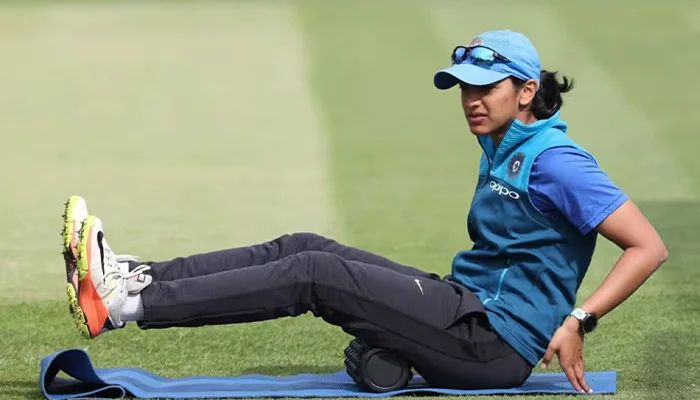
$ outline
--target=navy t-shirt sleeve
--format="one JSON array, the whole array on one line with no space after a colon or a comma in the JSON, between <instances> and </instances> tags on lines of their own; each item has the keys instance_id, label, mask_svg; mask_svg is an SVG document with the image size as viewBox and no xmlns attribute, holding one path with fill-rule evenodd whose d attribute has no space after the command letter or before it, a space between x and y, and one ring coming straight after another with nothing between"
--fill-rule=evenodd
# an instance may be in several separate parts
<instances>
[{"instance_id":1,"label":"navy t-shirt sleeve","mask_svg":"<svg viewBox=\"0 0 700 400\"><path fill-rule=\"evenodd\" d=\"M596 163L589 155L575 148L562 147L547 150L538 156L531 170L529 185L530 198L537 209L546 214L559 213L569 220L582 234L587 234L597 227L600 223L627 200L627 196Z\"/></svg>"}]
</instances>

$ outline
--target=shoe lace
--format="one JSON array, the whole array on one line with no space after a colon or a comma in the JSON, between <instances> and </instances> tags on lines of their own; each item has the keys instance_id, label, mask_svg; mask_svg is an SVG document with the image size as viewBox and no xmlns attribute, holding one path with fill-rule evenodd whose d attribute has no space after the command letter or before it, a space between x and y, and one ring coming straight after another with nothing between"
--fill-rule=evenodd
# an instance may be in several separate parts
<instances>
[{"instance_id":1,"label":"shoe lace","mask_svg":"<svg viewBox=\"0 0 700 400\"><path fill-rule=\"evenodd\" d=\"M103 264L111 266L102 278L102 284L105 290L111 292L119 287L124 286L127 279L137 276L143 272L151 269L151 267L144 264L137 267L132 271L128 271L128 266L127 261L137 261L139 257L128 255L117 255L107 246L105 246ZM125 263L123 267L118 264Z\"/></svg>"},{"instance_id":2,"label":"shoe lace","mask_svg":"<svg viewBox=\"0 0 700 400\"><path fill-rule=\"evenodd\" d=\"M124 279L126 279L137 276L143 272L151 269L151 267L147 265L143 264L144 265L140 265L133 270L122 275Z\"/></svg>"}]
</instances>

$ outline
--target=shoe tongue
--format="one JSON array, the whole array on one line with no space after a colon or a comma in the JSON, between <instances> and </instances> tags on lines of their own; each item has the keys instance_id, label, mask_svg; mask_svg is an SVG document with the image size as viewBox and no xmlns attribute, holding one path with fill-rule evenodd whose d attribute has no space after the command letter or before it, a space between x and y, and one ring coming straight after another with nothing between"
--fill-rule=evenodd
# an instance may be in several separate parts
<instances>
[{"instance_id":1,"label":"shoe tongue","mask_svg":"<svg viewBox=\"0 0 700 400\"><path fill-rule=\"evenodd\" d=\"M152 282L152 276L146 273L141 273L131 277L126 281L126 287L129 295L138 294Z\"/></svg>"}]
</instances>

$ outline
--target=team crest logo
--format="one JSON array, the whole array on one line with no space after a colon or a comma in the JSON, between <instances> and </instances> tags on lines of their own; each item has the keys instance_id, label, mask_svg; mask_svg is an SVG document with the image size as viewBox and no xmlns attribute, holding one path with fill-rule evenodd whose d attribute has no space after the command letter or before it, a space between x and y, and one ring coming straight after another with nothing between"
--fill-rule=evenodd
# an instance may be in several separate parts
<instances>
[{"instance_id":1,"label":"team crest logo","mask_svg":"<svg viewBox=\"0 0 700 400\"><path fill-rule=\"evenodd\" d=\"M518 152L511 158L508 164L507 170L507 174L509 179L515 179L519 175L524 159L524 155L522 152Z\"/></svg>"},{"instance_id":2,"label":"team crest logo","mask_svg":"<svg viewBox=\"0 0 700 400\"><path fill-rule=\"evenodd\" d=\"M483 41L480 37L476 37L471 41L467 47L474 47L483 45Z\"/></svg>"}]
</instances>

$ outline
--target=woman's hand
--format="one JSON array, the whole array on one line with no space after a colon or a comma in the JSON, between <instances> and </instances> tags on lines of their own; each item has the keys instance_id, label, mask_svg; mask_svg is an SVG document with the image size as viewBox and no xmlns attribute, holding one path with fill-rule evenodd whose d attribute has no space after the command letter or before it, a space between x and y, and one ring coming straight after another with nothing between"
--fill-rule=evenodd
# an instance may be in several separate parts
<instances>
[{"instance_id":1,"label":"woman's hand","mask_svg":"<svg viewBox=\"0 0 700 400\"><path fill-rule=\"evenodd\" d=\"M586 382L584 377L585 369L585 364L583 358L583 335L579 328L579 321L574 318L568 318L565 322L555 333L542 360L542 368L547 369L555 353L557 355L560 365L570 382L577 391L591 393L592 391Z\"/></svg>"}]
</instances>

